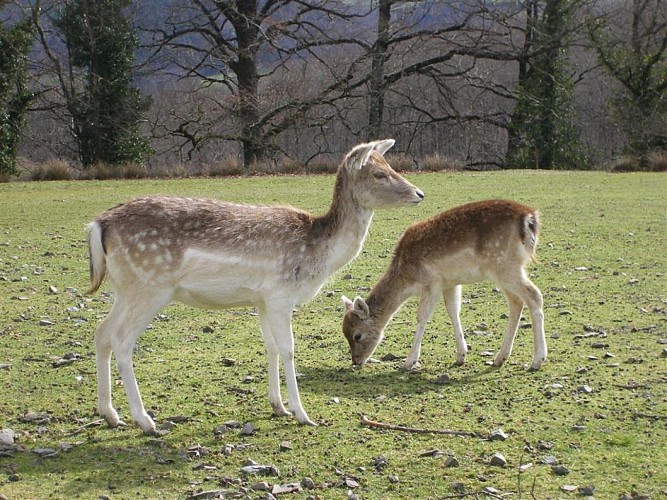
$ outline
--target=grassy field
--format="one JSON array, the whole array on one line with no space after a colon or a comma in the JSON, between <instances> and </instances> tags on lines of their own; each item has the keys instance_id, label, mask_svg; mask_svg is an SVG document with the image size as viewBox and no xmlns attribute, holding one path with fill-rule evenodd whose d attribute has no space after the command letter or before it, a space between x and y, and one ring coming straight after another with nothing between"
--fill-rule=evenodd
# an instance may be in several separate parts
<instances>
[{"instance_id":1,"label":"grassy field","mask_svg":"<svg viewBox=\"0 0 667 500\"><path fill-rule=\"evenodd\" d=\"M266 356L253 310L200 311L177 305L168 306L140 339L133 359L144 402L159 423L176 422L170 432L158 438L146 438L134 424L115 430L97 424L93 329L109 310L112 298L106 291L87 298L88 268L84 227L95 215L117 203L142 194L178 194L266 204L289 204L320 213L328 207L333 184L332 176L101 182L13 183L0 185L0 429L14 430L16 446L0 448L0 498L210 498L224 491L229 498L265 498L274 487L277 496L299 498L573 498L592 492L596 498L666 498L667 487L667 177L663 174L501 172L409 175L410 180L426 192L426 201L418 207L377 212L363 252L357 260L329 280L316 299L295 312L296 359L303 404L319 427L302 427L290 419L271 417L267 394ZM544 225L531 277L544 294L549 359L536 374L526 371L532 355L532 334L522 327L509 362L499 370L488 367L488 351L499 349L507 310L502 296L489 283L465 288L462 319L471 351L464 367L454 367L454 338L443 307L438 308L425 335L420 372L408 374L398 370L410 348L417 300L408 301L387 328L387 338L375 353L375 358L395 359L352 370L341 328L341 295L365 294L388 264L394 244L407 224L463 202L493 197L516 199L540 209ZM422 429L449 429L476 433L476 438L373 428L360 424L360 413L376 421ZM274 467L270 476L246 474L241 470L249 461ZM114 401L123 418L130 420L122 386L114 388ZM224 422L251 422L257 430L248 436ZM504 455L506 466L490 465L495 453ZM506 440L487 439L498 428L507 434ZM448 457L454 457L459 466L449 467Z\"/></svg>"}]
</instances>

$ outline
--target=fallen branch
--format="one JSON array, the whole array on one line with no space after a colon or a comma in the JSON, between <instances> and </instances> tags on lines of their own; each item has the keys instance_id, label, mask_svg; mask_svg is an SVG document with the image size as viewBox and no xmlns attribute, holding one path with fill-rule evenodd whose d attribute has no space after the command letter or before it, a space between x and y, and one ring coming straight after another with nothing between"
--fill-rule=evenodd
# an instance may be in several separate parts
<instances>
[{"instance_id":1,"label":"fallen branch","mask_svg":"<svg viewBox=\"0 0 667 500\"><path fill-rule=\"evenodd\" d=\"M69 436L74 436L79 434L91 427L97 426L101 425L104 421L104 419L99 419L90 422L70 432Z\"/></svg>"},{"instance_id":2,"label":"fallen branch","mask_svg":"<svg viewBox=\"0 0 667 500\"><path fill-rule=\"evenodd\" d=\"M414 433L435 434L441 434L468 437L477 437L477 433L468 431L460 431L444 429L425 429L396 425L370 420L366 415L360 414L361 423L370 427Z\"/></svg>"}]
</instances>

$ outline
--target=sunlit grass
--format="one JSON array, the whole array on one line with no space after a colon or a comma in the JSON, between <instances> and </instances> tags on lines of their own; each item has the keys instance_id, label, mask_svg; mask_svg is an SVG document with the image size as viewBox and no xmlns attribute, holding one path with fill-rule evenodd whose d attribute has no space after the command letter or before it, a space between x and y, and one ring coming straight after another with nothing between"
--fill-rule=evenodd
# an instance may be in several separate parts
<instances>
[{"instance_id":1,"label":"sunlit grass","mask_svg":"<svg viewBox=\"0 0 667 500\"><path fill-rule=\"evenodd\" d=\"M461 491L480 492L486 487L521 498L558 498L576 495L560 491L563 485L595 485L595 498L615 498L632 491L658 498L667 492L667 458L662 450L667 446L667 361L662 356L667 330L667 178L662 174L501 172L408 175L428 196L421 206L377 212L362 255L327 283L318 297L295 312L296 360L303 405L320 427L300 427L292 419L272 418L267 396L266 356L253 310L201 311L178 305L166 307L139 341L133 361L145 404L161 425L169 416L185 418L159 440L146 438L134 424L117 430L95 425L96 384L92 335L112 303L109 295L82 296L89 283L84 225L104 209L135 196L154 193L213 197L249 203L290 204L319 213L329 207L333 176L214 179L12 183L0 185L0 361L0 428L14 429L21 450L0 458L0 493L10 498L182 498L192 491L224 489L234 492L260 481L285 484L311 477L318 488L289 497L347 498L348 488L342 479L353 476L360 498L441 498ZM375 358L391 353L399 358L353 371L340 327L342 312L339 295L365 294L387 267L394 244L408 224L463 202L493 197L512 198L540 209L544 224L536 262L528 271L544 294L549 359L538 373L527 372L533 350L531 330L521 329L510 361L501 369L490 368L482 351L499 349L507 307L490 283L464 288L463 322L471 352L465 366L454 367L454 338L443 307L437 309L424 337L421 372L406 374L398 369L410 347L417 301L409 300L390 324ZM452 429L476 432L482 439L372 429L359 424L359 413L379 421L422 429ZM280 477L246 477L239 471L246 459L278 467ZM233 429L216 437L214 428L228 420L251 421L259 430L250 437ZM116 408L129 421L126 397L118 384L113 393ZM551 455L570 472L558 477L543 461ZM486 441L489 432L501 428L510 436L506 441ZM507 457L506 468L488 465L496 451ZM69 352L79 356L71 365L52 367ZM63 450L50 458L38 458L35 449ZM459 467L443 467L447 454L458 458ZM26 418L35 413L47 417L41 424ZM439 386L438 377L447 373L451 383ZM280 452L280 442L287 440L293 449ZM386 467L373 466L379 456L386 458ZM445 456L421 456L436 448ZM222 363L223 357L236 361L231 367ZM520 474L518 466L533 463Z\"/></svg>"}]
</instances>

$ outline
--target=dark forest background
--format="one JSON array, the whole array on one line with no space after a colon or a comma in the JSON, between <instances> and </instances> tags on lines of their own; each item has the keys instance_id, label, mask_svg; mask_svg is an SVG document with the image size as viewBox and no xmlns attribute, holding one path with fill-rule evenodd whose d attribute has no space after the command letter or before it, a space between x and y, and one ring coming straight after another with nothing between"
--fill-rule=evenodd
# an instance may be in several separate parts
<instances>
[{"instance_id":1,"label":"dark forest background","mask_svg":"<svg viewBox=\"0 0 667 500\"><path fill-rule=\"evenodd\" d=\"M78 172L136 166L147 172L197 173L216 170L244 173L263 165L304 166L310 170L325 169L357 142L393 136L398 142L392 153L403 158L404 168L514 168L575 169L606 168L620 161L637 168L665 168L667 143L667 6L664 0L528 0L524 1L272 0L256 1L158 0L0 0L0 173L8 178L36 165L57 161Z\"/></svg>"}]
</instances>

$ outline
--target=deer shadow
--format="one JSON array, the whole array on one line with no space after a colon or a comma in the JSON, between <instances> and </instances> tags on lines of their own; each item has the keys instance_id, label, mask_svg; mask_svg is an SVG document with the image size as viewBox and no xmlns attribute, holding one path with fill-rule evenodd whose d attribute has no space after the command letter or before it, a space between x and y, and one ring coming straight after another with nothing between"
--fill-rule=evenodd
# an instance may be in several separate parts
<instances>
[{"instance_id":1,"label":"deer shadow","mask_svg":"<svg viewBox=\"0 0 667 500\"><path fill-rule=\"evenodd\" d=\"M478 371L459 374L455 371L458 367L453 364L448 372L449 377L445 382L440 378L442 371L425 369L409 372L400 369L403 361L395 363L384 363L377 367L373 365L361 368L327 366L319 368L305 368L299 371L304 375L299 382L300 389L304 392L359 399L367 399L382 395L388 397L404 396L411 394L422 394L428 392L439 392L445 390L455 390L459 387L495 382L497 378L498 368L487 366Z\"/></svg>"}]
</instances>

